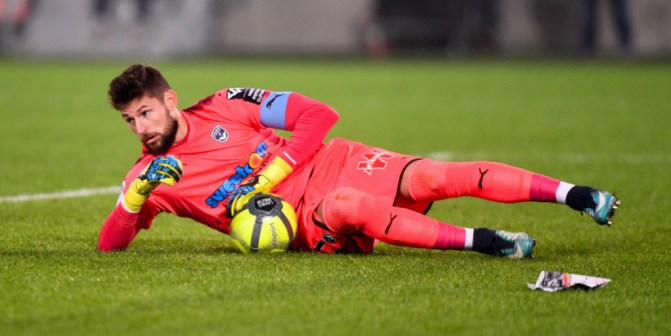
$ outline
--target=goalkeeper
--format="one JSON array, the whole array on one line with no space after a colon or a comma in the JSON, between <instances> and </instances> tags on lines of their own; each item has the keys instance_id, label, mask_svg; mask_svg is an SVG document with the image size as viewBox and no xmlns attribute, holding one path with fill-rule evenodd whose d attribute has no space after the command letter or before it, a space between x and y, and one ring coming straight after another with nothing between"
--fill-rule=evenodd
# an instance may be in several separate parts
<instances>
[{"instance_id":1,"label":"goalkeeper","mask_svg":"<svg viewBox=\"0 0 671 336\"><path fill-rule=\"evenodd\" d=\"M102 251L125 250L140 230L149 229L155 217L162 211L189 218L226 234L230 233L230 220L251 195L261 192L272 192L282 197L296 209L298 228L292 249L331 253L371 253L377 240L395 245L436 249L469 250L496 256L522 258L531 256L535 240L525 233L514 233L486 228L459 227L425 215L433 201L468 196L506 203L532 201L564 204L573 209L586 213L599 224L609 224L619 202L611 193L585 186L578 186L519 168L495 162L441 162L396 153L343 139L323 140L340 116L329 106L294 92L277 92L247 88L223 89L183 110L177 109L177 96L157 69L139 64L129 67L111 81L108 93L110 102L142 142L142 155L125 177L117 205L102 226L97 247ZM292 131L288 140L280 136L273 129Z\"/></svg>"}]
</instances>

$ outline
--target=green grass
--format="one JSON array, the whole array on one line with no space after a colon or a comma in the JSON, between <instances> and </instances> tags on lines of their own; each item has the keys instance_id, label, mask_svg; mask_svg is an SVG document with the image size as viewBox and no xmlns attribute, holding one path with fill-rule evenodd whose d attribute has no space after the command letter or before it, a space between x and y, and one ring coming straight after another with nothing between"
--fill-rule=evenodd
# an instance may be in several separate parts
<instances>
[{"instance_id":1,"label":"green grass","mask_svg":"<svg viewBox=\"0 0 671 336\"><path fill-rule=\"evenodd\" d=\"M474 199L459 199L435 203L431 216L460 226L497 228L528 232L538 240L534 260L509 261L466 252L409 249L380 244L372 255L321 255L306 253L244 256L236 252L229 238L198 224L169 215L160 215L150 230L141 233L126 252L105 254L96 251L98 229L114 205L117 195L0 204L0 334L319 334L671 334L670 242L671 142L668 135L671 128L671 64L641 64L538 62L533 63L405 61L384 62L248 61L157 63L179 94L181 109L220 88L243 86L296 91L331 104L342 116L330 134L404 153L464 160L502 161L567 181L616 191L624 203L613 227L601 227L563 206L536 203L500 204ZM30 63L4 61L0 63L0 197L117 185L139 155L139 143L118 115L106 105L106 85L127 63ZM543 269L611 278L613 282L596 291L536 292L525 288Z\"/></svg>"}]
</instances>

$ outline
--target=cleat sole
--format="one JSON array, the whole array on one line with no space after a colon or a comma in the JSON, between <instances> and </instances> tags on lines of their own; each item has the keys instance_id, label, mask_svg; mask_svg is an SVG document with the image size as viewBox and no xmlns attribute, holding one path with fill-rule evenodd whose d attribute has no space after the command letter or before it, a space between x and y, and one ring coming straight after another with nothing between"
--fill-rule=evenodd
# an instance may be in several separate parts
<instances>
[{"instance_id":1,"label":"cleat sole","mask_svg":"<svg viewBox=\"0 0 671 336\"><path fill-rule=\"evenodd\" d=\"M611 226L613 222L612 219L615 214L621 203L619 199L617 199L614 195L614 201L611 205L611 208L608 215L606 224L609 226Z\"/></svg>"}]
</instances>

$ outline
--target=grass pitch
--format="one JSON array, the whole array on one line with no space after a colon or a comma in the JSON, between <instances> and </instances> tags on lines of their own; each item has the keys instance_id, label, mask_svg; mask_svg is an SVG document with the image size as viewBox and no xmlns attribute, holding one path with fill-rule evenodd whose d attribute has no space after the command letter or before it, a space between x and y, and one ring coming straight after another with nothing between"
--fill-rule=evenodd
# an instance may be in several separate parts
<instances>
[{"instance_id":1,"label":"grass pitch","mask_svg":"<svg viewBox=\"0 0 671 336\"><path fill-rule=\"evenodd\" d=\"M669 284L671 229L669 222L671 147L668 134L671 127L671 66L667 64L451 62L419 61L369 62L214 61L157 64L179 95L181 109L221 88L244 86L300 92L333 105L342 117L329 136L345 137L398 152L449 160L490 160L508 163L564 180L615 191L623 201L613 227L602 227L564 206L537 203L501 204L468 198L437 202L429 215L463 227L486 227L528 232L538 240L534 260L509 261L467 252L419 250L380 244L372 255L323 255L293 252L277 256L237 254L229 238L201 225L169 215L159 215L151 230L140 233L127 252L103 254L96 250L97 234L118 196L112 194L81 198L0 203L0 334L342 334L671 334L671 290ZM0 62L0 160L0 197L117 185L139 155L140 144L118 115L106 105L106 86L128 63L21 63L5 61ZM613 282L596 291L534 292L525 287L544 269L610 278Z\"/></svg>"}]
</instances>

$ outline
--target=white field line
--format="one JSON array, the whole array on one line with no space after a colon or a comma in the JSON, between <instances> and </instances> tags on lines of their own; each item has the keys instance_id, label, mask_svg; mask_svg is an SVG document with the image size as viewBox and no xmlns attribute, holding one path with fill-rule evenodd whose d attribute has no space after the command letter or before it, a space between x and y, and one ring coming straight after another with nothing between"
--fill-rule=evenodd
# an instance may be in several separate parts
<instances>
[{"instance_id":1,"label":"white field line","mask_svg":"<svg viewBox=\"0 0 671 336\"><path fill-rule=\"evenodd\" d=\"M572 154L570 155L560 155L556 156L542 155L533 158L537 160L547 162L559 162L577 164L589 162L638 163L636 164L644 163L671 164L671 154L630 154L608 155L591 156L583 154ZM29 201L83 197L106 194L116 194L120 192L120 186L112 186L101 188L87 188L76 190L63 191L50 193L30 194L4 197L0 197L0 203L24 202ZM459 153L447 151L439 151L421 155L413 155L416 156L430 158L434 160L441 161L459 160L463 161L468 160L485 160L496 161L515 160L522 157L529 158L529 155L514 154L506 153L487 153L483 152L463 153Z\"/></svg>"},{"instance_id":2,"label":"white field line","mask_svg":"<svg viewBox=\"0 0 671 336\"><path fill-rule=\"evenodd\" d=\"M80 197L86 197L105 194L118 194L120 191L120 186L112 186L108 187L90 189L88 188L76 190L64 191L49 193L32 194L3 197L0 198L0 203L11 203L31 201L41 200L58 199Z\"/></svg>"}]
</instances>

